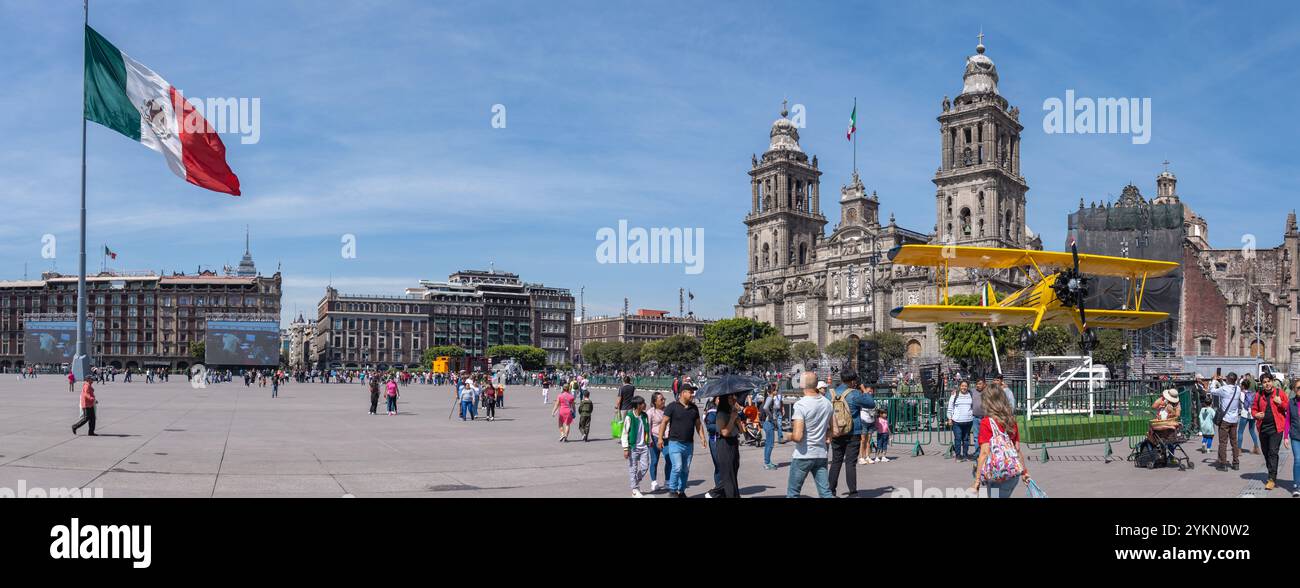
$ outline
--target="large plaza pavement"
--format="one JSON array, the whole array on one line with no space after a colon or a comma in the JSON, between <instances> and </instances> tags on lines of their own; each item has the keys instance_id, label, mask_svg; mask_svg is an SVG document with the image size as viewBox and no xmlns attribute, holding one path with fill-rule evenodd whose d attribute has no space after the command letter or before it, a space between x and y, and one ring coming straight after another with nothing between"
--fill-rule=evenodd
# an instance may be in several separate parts
<instances>
[{"instance_id":1,"label":"large plaza pavement","mask_svg":"<svg viewBox=\"0 0 1300 588\"><path fill-rule=\"evenodd\" d=\"M165 384L111 383L97 386L100 408L97 437L73 436L69 427L77 416L77 398L60 375L20 381L9 373L0 380L0 488L101 488L105 497L343 497L414 496L431 497L629 497L626 463L609 429L614 391L595 390L597 410L590 443L582 443L575 424L570 443L560 443L550 405L543 405L539 388L511 387L495 422L463 422L452 415L451 388L417 385L403 388L399 416L367 415L368 394L362 384L286 384L274 400L269 389L229 382L195 390L180 376ZM1185 473L1175 469L1139 470L1123 460L1127 445L1116 445L1117 460L1105 464L1097 446L1053 450L1051 460L1043 463L1030 451L1031 474L1052 497L1235 497L1244 493L1263 494L1263 457L1244 454L1242 471L1218 472L1188 443L1198 467ZM858 466L859 487L863 496L888 496L896 488L966 488L972 466L942 458L942 449L932 443L926 455L914 457L900 444L891 449L894 462ZM777 446L772 457L781 469L763 470L761 448L742 447L740 481L744 496L784 496L792 443ZM697 447L688 494L698 496L712 486L712 468L706 449ZM1284 450L1277 496L1289 496L1291 455ZM803 490L805 496L816 495L810 479Z\"/></svg>"}]
</instances>

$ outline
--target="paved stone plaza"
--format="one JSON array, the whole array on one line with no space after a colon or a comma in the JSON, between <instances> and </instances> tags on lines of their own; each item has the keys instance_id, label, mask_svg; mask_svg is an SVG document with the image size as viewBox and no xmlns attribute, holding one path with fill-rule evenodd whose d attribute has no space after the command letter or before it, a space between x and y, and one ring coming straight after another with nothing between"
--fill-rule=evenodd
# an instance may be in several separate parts
<instances>
[{"instance_id":1,"label":"paved stone plaza","mask_svg":"<svg viewBox=\"0 0 1300 588\"><path fill-rule=\"evenodd\" d=\"M244 387L241 381L194 389L181 377L166 384L114 383L97 386L100 408L97 437L73 436L69 428L77 416L77 398L60 375L20 381L7 373L0 382L0 487L55 488L102 488L105 497L386 496L467 497L629 497L626 466L616 441L608 436L613 390L595 390L597 409L591 442L581 443L576 426L570 443L559 443L555 422L536 388L512 387L496 422L463 422L449 415L452 405L451 388L415 385L403 389L399 416L368 416L368 394L362 385L287 384L274 400L268 388ZM1216 472L1190 442L1195 470L1138 470L1122 459L1128 446L1116 446L1119 460L1104 464L1099 446L1057 449L1048 463L1038 463L1036 451L1030 461L1033 476L1052 497L1236 497L1244 491L1262 495L1263 457L1245 454L1240 472ZM865 496L887 496L895 487L913 490L920 479L923 488L965 488L972 466L943 459L942 448L932 443L926 456L911 457L909 449L896 444L892 463L859 466L859 487ZM775 448L776 472L763 470L761 448L742 447L740 482L744 496L784 496L792 444ZM706 452L697 447L689 494L696 497L712 486L712 467ZM1291 454L1283 450L1280 487L1290 489ZM816 494L810 479L803 494ZM1271 496L1290 496L1279 487Z\"/></svg>"}]
</instances>

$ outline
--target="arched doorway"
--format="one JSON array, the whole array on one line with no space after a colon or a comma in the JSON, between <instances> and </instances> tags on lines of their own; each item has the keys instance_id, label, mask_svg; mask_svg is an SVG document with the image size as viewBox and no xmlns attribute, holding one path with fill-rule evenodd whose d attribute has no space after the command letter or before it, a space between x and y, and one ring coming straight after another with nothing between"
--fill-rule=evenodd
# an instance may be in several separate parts
<instances>
[{"instance_id":1,"label":"arched doorway","mask_svg":"<svg viewBox=\"0 0 1300 588\"><path fill-rule=\"evenodd\" d=\"M907 344L906 355L908 359L916 359L922 354L922 345L918 340L912 339Z\"/></svg>"},{"instance_id":2,"label":"arched doorway","mask_svg":"<svg viewBox=\"0 0 1300 588\"><path fill-rule=\"evenodd\" d=\"M109 362L109 366L115 369L121 369L122 365L120 361L113 361Z\"/></svg>"},{"instance_id":3,"label":"arched doorway","mask_svg":"<svg viewBox=\"0 0 1300 588\"><path fill-rule=\"evenodd\" d=\"M134 361L128 361L126 364L126 369L129 370L137 370L138 368L138 363Z\"/></svg>"},{"instance_id":4,"label":"arched doorway","mask_svg":"<svg viewBox=\"0 0 1300 588\"><path fill-rule=\"evenodd\" d=\"M1266 346L1263 341L1255 340L1250 346L1250 357L1264 357L1266 350Z\"/></svg>"}]
</instances>

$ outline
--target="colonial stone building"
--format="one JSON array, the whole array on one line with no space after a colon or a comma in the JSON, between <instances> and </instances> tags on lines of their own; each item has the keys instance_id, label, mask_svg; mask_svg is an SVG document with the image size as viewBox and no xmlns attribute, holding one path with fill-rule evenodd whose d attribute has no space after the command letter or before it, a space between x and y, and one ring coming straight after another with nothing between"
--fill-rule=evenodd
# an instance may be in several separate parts
<instances>
[{"instance_id":1,"label":"colonial stone building","mask_svg":"<svg viewBox=\"0 0 1300 588\"><path fill-rule=\"evenodd\" d=\"M1177 261L1183 266L1171 276L1150 280L1142 307L1172 313L1168 321L1130 334L1133 363L1136 370L1158 371L1181 368L1181 357L1195 355L1255 356L1264 358L1281 370L1300 370L1300 272L1296 263L1300 253L1300 239L1294 211L1286 215L1280 244L1271 248L1259 248L1254 235L1243 236L1242 247L1218 250L1209 246L1207 220L1196 214L1177 192L1177 177L1166 169L1156 177L1157 197L1148 201L1133 184L1125 187L1116 202L1093 203L1070 215L1069 227L1072 237L1078 238L1081 252ZM1102 280L1096 290L1096 302L1115 305L1122 301L1121 285Z\"/></svg>"},{"instance_id":2,"label":"colonial stone building","mask_svg":"<svg viewBox=\"0 0 1300 588\"><path fill-rule=\"evenodd\" d=\"M748 275L735 314L774 324L788 338L815 342L819 347L848 336L887 328L907 337L909 357L938 357L939 349L934 325L899 322L888 314L892 308L906 304L935 303L939 300L935 269L892 265L886 254L899 245L932 243L1041 249L1041 241L1025 225L1028 186L1020 170L1020 112L998 93L998 71L981 43L967 60L961 93L953 101L944 96L939 116L940 164L932 180L935 186L936 222L929 232L899 227L891 213L887 224L879 219L880 200L874 190L869 193L855 170L839 193L840 219L827 237L820 199L820 171L817 158L804 153L797 129L784 110L771 127L769 148L760 156L751 157L751 210L743 220L748 228ZM976 293L984 280L992 281L1001 292L1022 287L1026 278L1017 272L979 273L954 268L948 277L951 294Z\"/></svg>"},{"instance_id":3,"label":"colonial stone building","mask_svg":"<svg viewBox=\"0 0 1300 588\"><path fill-rule=\"evenodd\" d=\"M673 316L666 310L639 309L633 314L624 313L619 315L578 318L574 321L575 353L579 353L583 345L590 342L647 342L664 339L676 335L685 335L699 339L703 337L704 328L715 321L697 318L692 314L685 316Z\"/></svg>"},{"instance_id":4,"label":"colonial stone building","mask_svg":"<svg viewBox=\"0 0 1300 588\"><path fill-rule=\"evenodd\" d=\"M487 368L487 349L499 345L533 345L546 351L548 365L562 365L572 362L572 334L574 299L569 289L522 281L518 274L493 270L460 270L444 281L421 280L418 287L407 288L404 294L382 296L342 294L330 286L319 303L309 354L311 366L321 368L403 368L421 365L426 347L452 345L465 349L465 356L457 361L457 369Z\"/></svg>"},{"instance_id":5,"label":"colonial stone building","mask_svg":"<svg viewBox=\"0 0 1300 588\"><path fill-rule=\"evenodd\" d=\"M93 335L87 349L96 365L133 370L151 368L184 369L202 361L191 356L191 345L205 341L206 317L215 314L279 315L281 310L282 279L279 271L269 276L258 273L246 244L246 251L238 270L231 269L223 274L204 269L192 274L143 271L105 271L86 277L87 311L93 318ZM24 319L28 314L56 314L76 317L78 276L45 271L39 280L0 281L0 372L24 366Z\"/></svg>"}]
</instances>

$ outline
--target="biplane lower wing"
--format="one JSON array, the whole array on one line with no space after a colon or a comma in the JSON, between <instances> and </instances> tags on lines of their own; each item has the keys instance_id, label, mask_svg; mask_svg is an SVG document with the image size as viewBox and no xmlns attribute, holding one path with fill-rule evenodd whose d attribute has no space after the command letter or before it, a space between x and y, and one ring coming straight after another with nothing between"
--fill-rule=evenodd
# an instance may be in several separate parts
<instances>
[{"instance_id":1,"label":"biplane lower wing","mask_svg":"<svg viewBox=\"0 0 1300 588\"><path fill-rule=\"evenodd\" d=\"M1038 311L1030 308L983 306L934 305L908 305L891 310L891 316L904 321L926 323L987 323L992 326L1015 325L1031 325L1038 315ZM1141 313L1145 314L1160 314L1158 313Z\"/></svg>"},{"instance_id":2,"label":"biplane lower wing","mask_svg":"<svg viewBox=\"0 0 1300 588\"><path fill-rule=\"evenodd\" d=\"M1088 308L1086 312L1087 326L1091 328L1106 328L1132 330L1145 328L1161 322L1168 318L1168 313L1162 312L1093 309ZM1066 312L1054 313L1059 315L1045 319L1044 323L1067 325L1074 325L1078 315L1077 310L1066 309Z\"/></svg>"}]
</instances>

